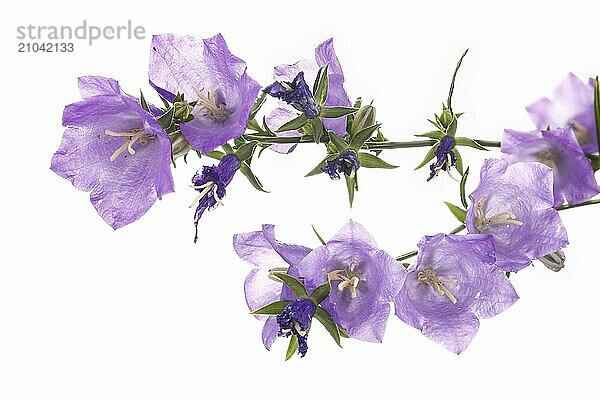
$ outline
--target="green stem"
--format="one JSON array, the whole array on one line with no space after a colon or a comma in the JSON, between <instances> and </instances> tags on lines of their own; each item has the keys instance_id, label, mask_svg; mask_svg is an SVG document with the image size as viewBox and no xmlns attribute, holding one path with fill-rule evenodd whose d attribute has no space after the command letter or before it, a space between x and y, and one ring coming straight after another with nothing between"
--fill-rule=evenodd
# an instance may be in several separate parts
<instances>
[{"instance_id":1,"label":"green stem","mask_svg":"<svg viewBox=\"0 0 600 400\"><path fill-rule=\"evenodd\" d=\"M482 140L478 139L473 139L482 146L487 147L501 148L501 142L497 141Z\"/></svg>"},{"instance_id":2,"label":"green stem","mask_svg":"<svg viewBox=\"0 0 600 400\"><path fill-rule=\"evenodd\" d=\"M600 199L594 199L596 200L591 200L584 202L576 204L571 204L561 205L554 208L559 211L580 207L595 204L600 204Z\"/></svg>"},{"instance_id":3,"label":"green stem","mask_svg":"<svg viewBox=\"0 0 600 400\"><path fill-rule=\"evenodd\" d=\"M418 251L414 250L397 257L396 256L396 261L403 261L418 255ZM461 224L461 225L451 231L449 234L456 234L464 230L467 227L463 224Z\"/></svg>"}]
</instances>

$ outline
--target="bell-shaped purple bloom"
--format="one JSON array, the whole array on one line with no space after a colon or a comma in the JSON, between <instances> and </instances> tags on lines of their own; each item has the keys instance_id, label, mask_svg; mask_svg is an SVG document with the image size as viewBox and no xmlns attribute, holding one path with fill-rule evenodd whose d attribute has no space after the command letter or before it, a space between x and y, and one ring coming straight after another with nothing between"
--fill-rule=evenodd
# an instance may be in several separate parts
<instances>
[{"instance_id":1,"label":"bell-shaped purple bloom","mask_svg":"<svg viewBox=\"0 0 600 400\"><path fill-rule=\"evenodd\" d=\"M192 184L194 189L200 192L197 197L191 205L192 206L198 203L194 216L195 234L194 243L196 243L198 236L198 223L203 214L207 209L211 209L218 205L222 204L222 200L226 193L226 188L232 180L235 174L239 169L241 165L240 160L233 154L224 155L217 166L204 166L202 172L198 171L192 178Z\"/></svg>"},{"instance_id":2,"label":"bell-shaped purple bloom","mask_svg":"<svg viewBox=\"0 0 600 400\"><path fill-rule=\"evenodd\" d=\"M174 186L170 168L171 158L171 145L168 137L152 115L143 109L137 99L126 94L122 91L117 81L105 77L87 76L79 78L79 86L83 101L66 106L63 115L63 124L66 128L60 147L52 158L51 169L81 190L90 192L90 200L102 218L114 229L122 227L140 218L163 195L174 191Z\"/></svg>"},{"instance_id":3,"label":"bell-shaped purple bloom","mask_svg":"<svg viewBox=\"0 0 600 400\"><path fill-rule=\"evenodd\" d=\"M503 271L517 271L529 265L532 261L545 255L559 250L568 244L567 234L558 213L554 208L553 181L552 169L538 162L522 162L510 164L503 160L487 159L482 166L479 185L470 195L471 204L468 210L465 223L469 233L476 234L488 234L493 237L496 251L496 263Z\"/></svg>"},{"instance_id":4,"label":"bell-shaped purple bloom","mask_svg":"<svg viewBox=\"0 0 600 400\"><path fill-rule=\"evenodd\" d=\"M267 94L276 98L290 105L295 107L304 113L309 118L314 118L318 116L320 109L316 102L313 94L304 79L304 73L300 71L291 82L279 82L277 81L265 88L264 90Z\"/></svg>"},{"instance_id":5,"label":"bell-shaped purple bloom","mask_svg":"<svg viewBox=\"0 0 600 400\"><path fill-rule=\"evenodd\" d=\"M299 275L303 277L306 288L314 288L330 280L332 288L330 296L321 304L333 317L339 326L345 330L350 337L371 342L381 342L383 337L390 310L390 304L397 295L404 282L406 275L406 269L386 252L378 249L375 241L363 226L351 220L325 245L318 247L308 254L297 266Z\"/></svg>"},{"instance_id":6,"label":"bell-shaped purple bloom","mask_svg":"<svg viewBox=\"0 0 600 400\"><path fill-rule=\"evenodd\" d=\"M284 309L283 312L276 316L276 321L279 327L278 336L289 337L292 333L298 340L298 351L302 358L305 356L308 349L307 341L309 328L316 310L316 306L309 298L293 299Z\"/></svg>"},{"instance_id":7,"label":"bell-shaped purple bloom","mask_svg":"<svg viewBox=\"0 0 600 400\"><path fill-rule=\"evenodd\" d=\"M427 181L429 181L438 175L441 170L449 172L450 168L456 165L457 160L456 156L453 151L455 144L455 139L450 136L444 136L441 140L438 146L435 150L436 161L430 165L430 175Z\"/></svg>"},{"instance_id":8,"label":"bell-shaped purple bloom","mask_svg":"<svg viewBox=\"0 0 600 400\"><path fill-rule=\"evenodd\" d=\"M509 307L519 298L505 274L495 265L494 245L491 235L451 235L439 234L424 237L419 244L417 262L410 267L404 284L395 299L394 303L397 316L406 323L421 331L426 337L443 345L449 350L457 354L461 353L470 343L478 330L480 318L491 318Z\"/></svg>"},{"instance_id":9,"label":"bell-shaped purple bloom","mask_svg":"<svg viewBox=\"0 0 600 400\"><path fill-rule=\"evenodd\" d=\"M291 300L295 298L289 289L278 279L273 276L271 272L281 272L298 277L296 266L312 250L307 247L283 243L276 240L275 235L275 227L271 225L263 225L262 230L248 233L236 234L233 239L233 247L240 258L249 263L254 267L247 276L244 284L245 298L250 311L254 311L264 306L279 300ZM257 319L265 320L262 335L263 343L268 350L278 336L280 328L274 316L268 317L257 315ZM314 288L307 287L308 290L314 290Z\"/></svg>"},{"instance_id":10,"label":"bell-shaped purple bloom","mask_svg":"<svg viewBox=\"0 0 600 400\"><path fill-rule=\"evenodd\" d=\"M560 83L554 92L553 101L546 97L538 100L526 108L536 126L540 130L571 127L575 133L578 142L584 151L588 153L593 153L598 151L594 104L594 80L590 79L586 85L575 75L570 73Z\"/></svg>"},{"instance_id":11,"label":"bell-shaped purple bloom","mask_svg":"<svg viewBox=\"0 0 600 400\"><path fill-rule=\"evenodd\" d=\"M505 130L502 141L501 150L503 154L503 159L510 163L533 161L538 161L552 168L554 175L554 205L557 206L566 202L572 204L580 203L593 197L600 192L600 188L596 182L591 164L578 143L572 128L558 128L548 131L521 132L512 130Z\"/></svg>"},{"instance_id":12,"label":"bell-shaped purple bloom","mask_svg":"<svg viewBox=\"0 0 600 400\"><path fill-rule=\"evenodd\" d=\"M194 120L180 125L181 132L194 149L205 153L209 152L244 133L248 122L249 113L260 89L260 85L247 75L245 62L230 52L224 39L220 34L200 42L190 36L181 36L170 34L154 36L152 40L149 73L150 84L166 99L172 101L178 93L183 93L187 102L198 101L192 112Z\"/></svg>"},{"instance_id":13,"label":"bell-shaped purple bloom","mask_svg":"<svg viewBox=\"0 0 600 400\"><path fill-rule=\"evenodd\" d=\"M323 172L328 174L332 180L340 179L340 173L352 178L356 175L356 171L360 168L360 163L356 151L352 150L346 150L333 160L327 161L325 165L321 169Z\"/></svg>"},{"instance_id":14,"label":"bell-shaped purple bloom","mask_svg":"<svg viewBox=\"0 0 600 400\"><path fill-rule=\"evenodd\" d=\"M315 81L319 68L329 65L328 70L328 94L323 106L333 107L340 106L350 107L352 104L343 86L345 79L340 63L336 55L333 44L333 39L330 38L317 46L315 50L315 60L301 60L292 65L281 65L274 68L274 79L279 82L284 81L293 81L301 71L307 84L311 87ZM346 117L340 117L338 118L327 118L323 119L323 123L326 129L333 131L342 137L346 136Z\"/></svg>"}]
</instances>

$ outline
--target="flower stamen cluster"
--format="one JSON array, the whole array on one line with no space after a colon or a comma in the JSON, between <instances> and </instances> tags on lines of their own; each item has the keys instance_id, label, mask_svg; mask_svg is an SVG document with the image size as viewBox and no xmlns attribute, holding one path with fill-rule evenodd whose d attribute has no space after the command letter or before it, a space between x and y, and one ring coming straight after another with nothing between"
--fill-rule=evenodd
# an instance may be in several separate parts
<instances>
[{"instance_id":1,"label":"flower stamen cluster","mask_svg":"<svg viewBox=\"0 0 600 400\"><path fill-rule=\"evenodd\" d=\"M438 277L434 269L430 267L425 267L423 270L418 272L417 277L417 282L428 284L432 288L440 295L445 295L454 304L458 303L456 298L445 285L455 284L458 282L454 279L443 279Z\"/></svg>"},{"instance_id":2,"label":"flower stamen cluster","mask_svg":"<svg viewBox=\"0 0 600 400\"><path fill-rule=\"evenodd\" d=\"M476 203L476 215L474 221L474 225L478 232L481 233L485 232L490 226L497 225L515 225L520 226L524 223L516 219L517 217L514 213L510 212L506 212L500 213L490 218L485 217L484 204L484 200L482 199Z\"/></svg>"},{"instance_id":3,"label":"flower stamen cluster","mask_svg":"<svg viewBox=\"0 0 600 400\"><path fill-rule=\"evenodd\" d=\"M143 145L147 144L149 140L154 138L154 136L148 134L142 129L133 129L125 132L115 132L110 130L106 130L105 134L112 137L123 137L125 141L110 157L110 161L114 161L118 156L126 150L132 155L136 154L132 146L136 143L139 143Z\"/></svg>"},{"instance_id":4,"label":"flower stamen cluster","mask_svg":"<svg viewBox=\"0 0 600 400\"><path fill-rule=\"evenodd\" d=\"M204 115L214 121L219 123L223 123L227 121L229 115L224 103L217 100L218 88L216 88L211 92L207 91L206 95L202 93L203 89L199 89L195 87L193 88L198 98L198 102L200 110L204 113Z\"/></svg>"}]
</instances>

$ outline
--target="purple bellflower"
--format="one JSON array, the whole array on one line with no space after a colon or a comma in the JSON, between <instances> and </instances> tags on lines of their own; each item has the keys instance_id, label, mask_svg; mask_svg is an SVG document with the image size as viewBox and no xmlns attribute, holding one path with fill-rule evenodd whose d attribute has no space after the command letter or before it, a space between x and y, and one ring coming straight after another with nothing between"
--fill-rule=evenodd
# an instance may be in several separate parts
<instances>
[{"instance_id":1,"label":"purple bellflower","mask_svg":"<svg viewBox=\"0 0 600 400\"><path fill-rule=\"evenodd\" d=\"M322 167L321 170L329 175L332 180L340 179L340 172L347 176L351 178L355 177L357 171L360 167L360 163L356 151L352 150L347 150L342 153L336 158L332 160L327 161L325 166Z\"/></svg>"},{"instance_id":2,"label":"purple bellflower","mask_svg":"<svg viewBox=\"0 0 600 400\"><path fill-rule=\"evenodd\" d=\"M590 79L587 85L570 72L560 83L554 92L553 101L546 97L538 100L526 108L536 126L540 130L571 127L575 134L577 141L584 151L588 153L593 153L598 151L594 104L594 80Z\"/></svg>"},{"instance_id":3,"label":"purple bellflower","mask_svg":"<svg viewBox=\"0 0 600 400\"><path fill-rule=\"evenodd\" d=\"M276 240L275 235L275 227L271 225L263 225L262 230L258 231L234 235L233 244L235 250L239 257L254 267L246 277L244 285L245 298L250 311L254 311L264 306L279 300L292 300L296 298L289 288L273 275L273 272L281 272L298 277L297 266L304 257L311 252L310 248L296 245L283 243ZM266 317L256 314L256 319L265 320L262 335L263 344L269 350L282 329L275 316ZM301 327L307 325L301 325L300 331L306 331ZM308 290L314 290L314 288L307 287Z\"/></svg>"},{"instance_id":4,"label":"purple bellflower","mask_svg":"<svg viewBox=\"0 0 600 400\"><path fill-rule=\"evenodd\" d=\"M517 271L527 266L534 260L561 249L568 244L567 234L556 209L554 209L553 180L552 169L541 163L535 162L522 162L510 164L503 160L487 159L482 166L479 185L470 195L471 205L468 209L465 224L470 234L487 234L493 236L496 253L496 264L504 271Z\"/></svg>"},{"instance_id":5,"label":"purple bellflower","mask_svg":"<svg viewBox=\"0 0 600 400\"><path fill-rule=\"evenodd\" d=\"M138 219L148 211L158 198L175 190L170 168L171 158L171 145L168 137L152 115L141 107L138 99L124 93L116 80L95 76L79 77L79 87L83 100L65 107L62 124L66 127L59 150L52 156L51 169L60 176L70 181L79 190L90 192L90 199L100 216L114 229L122 227Z\"/></svg>"},{"instance_id":6,"label":"purple bellflower","mask_svg":"<svg viewBox=\"0 0 600 400\"><path fill-rule=\"evenodd\" d=\"M293 299L284 309L282 313L276 316L276 321L279 327L278 336L289 337L292 333L298 340L298 351L302 358L305 356L308 349L307 341L309 328L316 310L316 306L309 298Z\"/></svg>"},{"instance_id":7,"label":"purple bellflower","mask_svg":"<svg viewBox=\"0 0 600 400\"><path fill-rule=\"evenodd\" d=\"M220 34L200 42L190 36L181 36L170 34L154 36L152 40L149 73L150 84L167 100L173 101L177 93L183 93L187 101L198 101L192 112L194 120L181 124L180 128L183 135L193 148L204 153L209 152L244 133L248 122L250 110L257 97L261 85L248 76L245 62L230 52L224 39Z\"/></svg>"},{"instance_id":8,"label":"purple bellflower","mask_svg":"<svg viewBox=\"0 0 600 400\"><path fill-rule=\"evenodd\" d=\"M394 301L396 314L400 319L422 332L426 337L443 345L449 350L457 354L461 353L470 343L478 330L480 318L491 318L509 307L519 298L506 276L495 264L494 245L492 237L488 235L439 235L423 237L418 247L418 258L415 264L410 267L404 284Z\"/></svg>"},{"instance_id":9,"label":"purple bellflower","mask_svg":"<svg viewBox=\"0 0 600 400\"><path fill-rule=\"evenodd\" d=\"M446 171L450 174L450 168L456 165L457 160L456 156L453 151L455 144L455 139L450 136L444 136L441 140L438 146L435 150L436 161L430 165L430 175L427 181L429 181L438 175L441 170Z\"/></svg>"},{"instance_id":10,"label":"purple bellflower","mask_svg":"<svg viewBox=\"0 0 600 400\"><path fill-rule=\"evenodd\" d=\"M190 209L198 202L194 217L195 233L194 243L196 243L198 236L198 223L204 212L222 204L222 200L226 193L226 188L232 180L235 174L241 166L240 160L233 154L224 155L217 166L204 166L202 172L198 171L192 178L192 187L200 193L190 205Z\"/></svg>"},{"instance_id":11,"label":"purple bellflower","mask_svg":"<svg viewBox=\"0 0 600 400\"><path fill-rule=\"evenodd\" d=\"M406 275L406 269L387 253L377 248L377 244L363 226L351 220L325 245L318 247L308 254L297 266L298 274L304 278L304 283L307 288L313 288L330 281L332 288L330 295L321 305L332 315L337 324L347 332L349 337L372 342L381 342L383 337L390 310L390 304L398 293L404 282Z\"/></svg>"},{"instance_id":12,"label":"purple bellflower","mask_svg":"<svg viewBox=\"0 0 600 400\"><path fill-rule=\"evenodd\" d=\"M525 161L538 161L552 168L554 175L554 205L558 206L566 202L572 204L580 203L590 199L600 192L600 188L596 182L591 164L578 143L572 127L558 128L548 131L520 132L506 129L502 141L501 150L503 154L503 159L510 163Z\"/></svg>"},{"instance_id":13,"label":"purple bellflower","mask_svg":"<svg viewBox=\"0 0 600 400\"><path fill-rule=\"evenodd\" d=\"M313 94L310 90L304 79L304 73L300 71L291 82L277 81L265 88L264 91L268 94L284 102L297 108L305 114L310 119L317 117L320 111L319 107L316 102Z\"/></svg>"}]
</instances>

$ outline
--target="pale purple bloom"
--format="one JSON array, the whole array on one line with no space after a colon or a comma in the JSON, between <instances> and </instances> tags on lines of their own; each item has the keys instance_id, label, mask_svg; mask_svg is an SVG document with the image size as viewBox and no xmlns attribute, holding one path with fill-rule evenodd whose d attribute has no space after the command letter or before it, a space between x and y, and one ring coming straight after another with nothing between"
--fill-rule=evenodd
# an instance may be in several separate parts
<instances>
[{"instance_id":1,"label":"pale purple bloom","mask_svg":"<svg viewBox=\"0 0 600 400\"><path fill-rule=\"evenodd\" d=\"M274 68L274 79L277 81L292 81L302 71L307 84L312 87L317 75L319 68L329 65L328 70L328 94L324 106L334 107L335 106L343 106L350 107L352 104L343 86L345 81L342 69L334 50L333 39L330 38L317 46L315 50L315 60L302 60L292 65L281 65ZM346 128L346 117L342 117L333 119L327 118L323 119L323 123L326 129L330 130L343 137L347 135Z\"/></svg>"},{"instance_id":2,"label":"pale purple bloom","mask_svg":"<svg viewBox=\"0 0 600 400\"><path fill-rule=\"evenodd\" d=\"M194 223L196 231L194 241L195 243L198 238L198 223L203 214L207 209L211 209L220 204L226 193L226 189L241 165L240 160L233 154L224 155L217 166L204 166L202 172L198 171L192 178L192 184L195 189L200 192L193 204L198 203L194 217Z\"/></svg>"},{"instance_id":3,"label":"pale purple bloom","mask_svg":"<svg viewBox=\"0 0 600 400\"><path fill-rule=\"evenodd\" d=\"M268 86L264 89L265 93L278 99L300 110L309 118L316 118L321 110L316 102L313 94L304 79L304 74L301 70L291 82L277 81Z\"/></svg>"},{"instance_id":4,"label":"pale purple bloom","mask_svg":"<svg viewBox=\"0 0 600 400\"><path fill-rule=\"evenodd\" d=\"M354 178L358 169L360 168L360 163L356 151L352 150L346 150L335 159L327 161L325 165L321 168L322 172L327 173L332 180L340 179L340 172L351 178Z\"/></svg>"},{"instance_id":5,"label":"pale purple bloom","mask_svg":"<svg viewBox=\"0 0 600 400\"><path fill-rule=\"evenodd\" d=\"M79 87L83 100L65 107L62 124L66 127L60 147L52 157L51 168L60 176L70 181L79 190L90 192L90 200L102 218L115 230L140 218L163 195L174 191L174 186L170 168L171 158L171 145L168 137L151 114L144 110L137 99L124 93L116 80L95 76L79 77Z\"/></svg>"},{"instance_id":6,"label":"pale purple bloom","mask_svg":"<svg viewBox=\"0 0 600 400\"><path fill-rule=\"evenodd\" d=\"M258 95L261 86L247 75L245 62L230 52L224 39L220 34L198 42L194 37L169 34L153 36L150 59L149 76L151 85L167 100L172 101L178 93L184 93L186 102L198 101L192 112L194 120L180 125L181 132L194 149L205 153L209 152L244 133L248 122L250 110Z\"/></svg>"},{"instance_id":7,"label":"pale purple bloom","mask_svg":"<svg viewBox=\"0 0 600 400\"><path fill-rule=\"evenodd\" d=\"M571 127L574 131L578 142L586 153L593 153L598 151L597 137L594 106L594 80L590 79L586 84L570 72L560 83L554 92L553 101L546 97L538 100L526 108L536 126L540 130Z\"/></svg>"},{"instance_id":8,"label":"pale purple bloom","mask_svg":"<svg viewBox=\"0 0 600 400\"><path fill-rule=\"evenodd\" d=\"M276 316L276 321L279 327L278 336L288 337L292 334L298 339L298 351L302 358L306 355L308 348L307 341L309 328L316 310L316 305L308 298L293 299L284 309L283 312Z\"/></svg>"},{"instance_id":9,"label":"pale purple bloom","mask_svg":"<svg viewBox=\"0 0 600 400\"><path fill-rule=\"evenodd\" d=\"M330 296L321 304L330 313L339 326L347 332L350 337L371 342L381 342L383 337L390 310L390 303L398 293L405 279L406 271L404 267L387 253L377 248L377 244L363 226L351 220L325 245L318 247L308 254L297 266L299 275L303 277L306 288L313 288L330 281L332 286Z\"/></svg>"},{"instance_id":10,"label":"pale purple bloom","mask_svg":"<svg viewBox=\"0 0 600 400\"><path fill-rule=\"evenodd\" d=\"M286 273L293 276L298 277L296 267L300 262L312 249L306 247L279 242L275 238L275 227L271 225L263 225L262 230L258 231L234 235L233 242L234 248L239 257L254 267L247 276L244 284L245 298L250 311L254 311L264 306L279 300L294 299L295 297L287 287L283 285L281 281L273 277L271 273L275 271ZM268 350L278 336L279 326L274 316L268 317L257 315L257 319L265 319L262 335L263 343ZM309 291L315 289L307 287Z\"/></svg>"},{"instance_id":11,"label":"pale purple bloom","mask_svg":"<svg viewBox=\"0 0 600 400\"><path fill-rule=\"evenodd\" d=\"M559 250L568 244L567 234L558 213L554 208L553 181L552 169L538 162L522 162L510 164L503 160L487 159L482 166L479 185L470 195L471 204L468 210L465 223L470 234L488 234L493 237L496 250L496 260L498 267L505 271L517 271L529 265L532 261L552 252Z\"/></svg>"},{"instance_id":12,"label":"pale purple bloom","mask_svg":"<svg viewBox=\"0 0 600 400\"><path fill-rule=\"evenodd\" d=\"M454 152L455 143L455 139L450 136L444 136L441 140L439 144L434 153L436 158L436 161L430 165L430 175L426 181L429 181L438 175L441 170L449 172L451 167L456 166L457 158Z\"/></svg>"},{"instance_id":13,"label":"pale purple bloom","mask_svg":"<svg viewBox=\"0 0 600 400\"><path fill-rule=\"evenodd\" d=\"M426 337L443 345L450 351L459 354L470 344L479 327L479 319L493 317L511 306L519 298L506 276L495 264L494 245L491 235L451 235L439 234L424 237L419 244L417 262L410 267L404 284L394 301L396 314L400 319L422 332Z\"/></svg>"},{"instance_id":14,"label":"pale purple bloom","mask_svg":"<svg viewBox=\"0 0 600 400\"><path fill-rule=\"evenodd\" d=\"M548 131L521 132L512 130L505 130L501 147L503 154L503 159L510 163L525 161L538 161L552 168L554 172L554 206L560 205L566 202L572 204L580 203L593 197L600 192L600 188L596 182L591 164L578 143L572 129L568 128L558 128Z\"/></svg>"}]
</instances>

